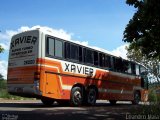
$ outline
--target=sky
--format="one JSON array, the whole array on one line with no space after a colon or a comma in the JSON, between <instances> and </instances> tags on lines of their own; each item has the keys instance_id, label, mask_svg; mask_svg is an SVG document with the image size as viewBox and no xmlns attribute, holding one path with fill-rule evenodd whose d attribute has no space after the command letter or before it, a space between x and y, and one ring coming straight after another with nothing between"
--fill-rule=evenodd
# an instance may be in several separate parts
<instances>
[{"instance_id":1,"label":"sky","mask_svg":"<svg viewBox=\"0 0 160 120\"><path fill-rule=\"evenodd\" d=\"M0 45L4 47L5 51L0 54L0 72L6 79L7 73L8 55L10 40L13 35L20 32L31 29L35 28L36 26L44 28L52 29L54 32L60 36L62 35L70 39L82 42L90 46L95 46L109 51L116 55L126 58L126 52L125 47L127 44L122 41L123 37L123 32L130 19L131 19L135 11L133 7L127 5L124 0L1 0L0 3L1 7L0 8Z\"/></svg>"}]
</instances>

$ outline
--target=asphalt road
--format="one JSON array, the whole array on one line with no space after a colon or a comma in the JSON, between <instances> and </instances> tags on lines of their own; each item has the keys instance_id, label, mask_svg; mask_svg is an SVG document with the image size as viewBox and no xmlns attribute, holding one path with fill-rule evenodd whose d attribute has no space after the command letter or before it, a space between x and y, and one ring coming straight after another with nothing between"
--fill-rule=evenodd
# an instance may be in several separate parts
<instances>
[{"instance_id":1,"label":"asphalt road","mask_svg":"<svg viewBox=\"0 0 160 120\"><path fill-rule=\"evenodd\" d=\"M5 120L33 120L80 120L113 120L118 119L116 120L126 119L126 115L129 114L131 110L138 106L132 105L128 102L120 102L116 105L110 105L109 102L103 101L97 101L96 105L94 106L71 107L69 106L61 106L55 103L53 106L49 107L44 106L39 100L28 100L22 101L8 100L0 100L0 119Z\"/></svg>"}]
</instances>

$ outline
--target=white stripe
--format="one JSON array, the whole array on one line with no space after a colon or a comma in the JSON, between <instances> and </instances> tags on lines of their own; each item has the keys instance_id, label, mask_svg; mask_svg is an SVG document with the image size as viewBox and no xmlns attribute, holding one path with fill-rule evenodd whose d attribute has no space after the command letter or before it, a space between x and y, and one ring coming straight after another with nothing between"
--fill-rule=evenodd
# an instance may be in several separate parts
<instances>
[{"instance_id":1,"label":"white stripe","mask_svg":"<svg viewBox=\"0 0 160 120\"><path fill-rule=\"evenodd\" d=\"M58 75L60 82L60 86L61 84L62 89L69 90L71 90L72 86L67 85L63 85L62 80L60 75ZM47 65L42 64L38 64L38 66L42 66L52 68L56 68L58 71L59 74L60 72L59 70L58 67Z\"/></svg>"},{"instance_id":2,"label":"white stripe","mask_svg":"<svg viewBox=\"0 0 160 120\"><path fill-rule=\"evenodd\" d=\"M122 89L122 90L108 89L103 88L99 88L98 91L102 93L113 93L126 94L133 94L133 91L129 91L125 90Z\"/></svg>"}]
</instances>

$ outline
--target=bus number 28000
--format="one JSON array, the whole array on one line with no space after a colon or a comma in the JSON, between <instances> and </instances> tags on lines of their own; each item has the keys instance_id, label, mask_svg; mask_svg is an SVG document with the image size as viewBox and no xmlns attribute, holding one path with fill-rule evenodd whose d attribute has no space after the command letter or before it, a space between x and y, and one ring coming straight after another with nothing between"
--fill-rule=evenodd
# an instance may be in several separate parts
<instances>
[{"instance_id":1,"label":"bus number 28000","mask_svg":"<svg viewBox=\"0 0 160 120\"><path fill-rule=\"evenodd\" d=\"M33 64L35 63L35 60L26 60L25 62L24 60L24 65Z\"/></svg>"}]
</instances>

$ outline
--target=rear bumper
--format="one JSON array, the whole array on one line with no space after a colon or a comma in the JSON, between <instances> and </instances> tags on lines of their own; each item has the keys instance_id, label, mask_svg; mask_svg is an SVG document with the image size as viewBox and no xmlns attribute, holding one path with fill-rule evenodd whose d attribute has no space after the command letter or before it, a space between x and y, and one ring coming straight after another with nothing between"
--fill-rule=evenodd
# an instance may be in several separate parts
<instances>
[{"instance_id":1,"label":"rear bumper","mask_svg":"<svg viewBox=\"0 0 160 120\"><path fill-rule=\"evenodd\" d=\"M36 97L36 98L41 96L42 94L40 90L39 92L39 86L36 84L9 84L7 85L8 91L9 93L15 95L25 97Z\"/></svg>"}]
</instances>

